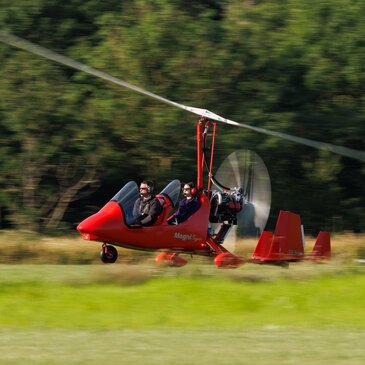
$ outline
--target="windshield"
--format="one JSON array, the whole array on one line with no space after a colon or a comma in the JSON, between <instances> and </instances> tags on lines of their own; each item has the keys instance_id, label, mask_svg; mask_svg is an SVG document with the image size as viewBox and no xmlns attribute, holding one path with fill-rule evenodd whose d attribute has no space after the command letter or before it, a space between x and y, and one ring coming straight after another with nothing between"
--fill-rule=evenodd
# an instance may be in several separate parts
<instances>
[{"instance_id":1,"label":"windshield","mask_svg":"<svg viewBox=\"0 0 365 365\"><path fill-rule=\"evenodd\" d=\"M126 224L133 224L133 209L135 201L139 198L139 190L138 186L135 181L130 181L110 200L116 201L122 209L124 216Z\"/></svg>"},{"instance_id":2,"label":"windshield","mask_svg":"<svg viewBox=\"0 0 365 365\"><path fill-rule=\"evenodd\" d=\"M167 195L170 199L174 207L176 205L181 189L181 183L178 179L174 179L176 180L171 181L161 192L160 194Z\"/></svg>"}]
</instances>

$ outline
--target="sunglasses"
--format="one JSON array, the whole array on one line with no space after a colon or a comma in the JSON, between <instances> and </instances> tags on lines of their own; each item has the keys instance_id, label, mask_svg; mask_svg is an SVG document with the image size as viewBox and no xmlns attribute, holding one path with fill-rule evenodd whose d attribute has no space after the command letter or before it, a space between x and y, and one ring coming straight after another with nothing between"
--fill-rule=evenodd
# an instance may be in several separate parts
<instances>
[{"instance_id":1,"label":"sunglasses","mask_svg":"<svg viewBox=\"0 0 365 365\"><path fill-rule=\"evenodd\" d=\"M184 192L186 190L191 190L191 188L183 188Z\"/></svg>"}]
</instances>

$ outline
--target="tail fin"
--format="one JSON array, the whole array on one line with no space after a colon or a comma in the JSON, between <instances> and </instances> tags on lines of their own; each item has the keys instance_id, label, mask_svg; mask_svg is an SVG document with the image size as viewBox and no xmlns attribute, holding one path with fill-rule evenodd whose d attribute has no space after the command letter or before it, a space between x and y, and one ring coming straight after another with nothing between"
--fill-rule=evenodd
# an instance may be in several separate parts
<instances>
[{"instance_id":1,"label":"tail fin","mask_svg":"<svg viewBox=\"0 0 365 365\"><path fill-rule=\"evenodd\" d=\"M260 237L254 252L251 258L253 260L261 260L269 256L270 254L270 250L272 242L273 237L273 233L269 231L263 231Z\"/></svg>"},{"instance_id":2,"label":"tail fin","mask_svg":"<svg viewBox=\"0 0 365 365\"><path fill-rule=\"evenodd\" d=\"M315 244L309 257L312 259L327 259L331 257L330 232L322 231L320 231L317 237Z\"/></svg>"},{"instance_id":3,"label":"tail fin","mask_svg":"<svg viewBox=\"0 0 365 365\"><path fill-rule=\"evenodd\" d=\"M286 211L280 211L276 226L274 236L271 232L263 231L253 255L252 256L251 260L255 262L266 262L268 263L278 261L293 261L302 260L304 257L304 250L302 236L300 216L296 214Z\"/></svg>"}]
</instances>

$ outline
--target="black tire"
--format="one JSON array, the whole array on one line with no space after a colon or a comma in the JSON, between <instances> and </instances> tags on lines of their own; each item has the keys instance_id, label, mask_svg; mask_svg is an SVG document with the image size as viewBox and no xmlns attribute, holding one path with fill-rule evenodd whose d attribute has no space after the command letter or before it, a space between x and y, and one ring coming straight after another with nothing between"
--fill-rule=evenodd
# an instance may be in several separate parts
<instances>
[{"instance_id":1,"label":"black tire","mask_svg":"<svg viewBox=\"0 0 365 365\"><path fill-rule=\"evenodd\" d=\"M118 254L117 250L114 246L108 245L100 250L100 258L103 263L113 263L117 260L118 256Z\"/></svg>"}]
</instances>

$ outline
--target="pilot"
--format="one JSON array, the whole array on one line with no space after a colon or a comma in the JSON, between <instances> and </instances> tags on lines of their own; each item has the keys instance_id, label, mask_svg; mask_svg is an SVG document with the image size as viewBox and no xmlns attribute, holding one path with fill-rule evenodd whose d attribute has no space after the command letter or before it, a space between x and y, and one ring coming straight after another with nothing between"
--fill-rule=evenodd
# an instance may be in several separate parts
<instances>
[{"instance_id":1,"label":"pilot","mask_svg":"<svg viewBox=\"0 0 365 365\"><path fill-rule=\"evenodd\" d=\"M194 213L198 210L201 204L198 196L196 195L197 193L196 185L192 182L184 183L183 192L184 197L179 203L178 210L170 217L168 218L167 222L171 225L175 225L181 223L185 221Z\"/></svg>"},{"instance_id":2,"label":"pilot","mask_svg":"<svg viewBox=\"0 0 365 365\"><path fill-rule=\"evenodd\" d=\"M154 185L152 181L146 180L141 182L140 187L140 197L136 201L134 205L133 212L134 222L130 227L137 228L144 226L152 226L156 222L157 218L162 211L162 207L159 201L153 194L154 189Z\"/></svg>"}]
</instances>

